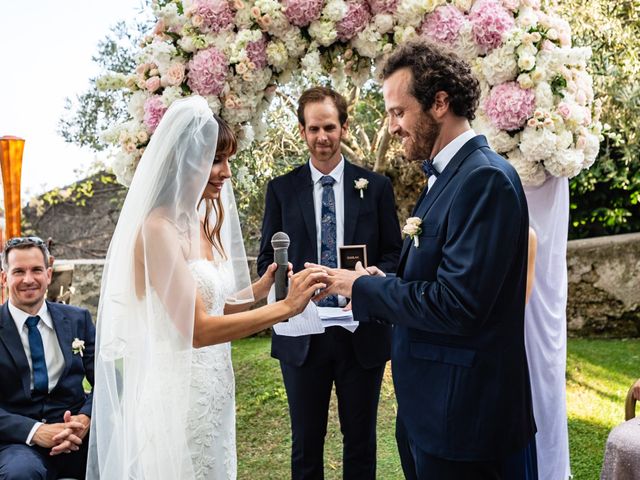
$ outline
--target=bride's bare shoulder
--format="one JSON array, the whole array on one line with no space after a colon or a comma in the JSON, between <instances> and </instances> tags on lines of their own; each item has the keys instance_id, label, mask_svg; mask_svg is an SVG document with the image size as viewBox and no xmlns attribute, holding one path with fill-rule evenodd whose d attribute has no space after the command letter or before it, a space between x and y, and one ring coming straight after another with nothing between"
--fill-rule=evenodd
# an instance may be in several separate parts
<instances>
[{"instance_id":1,"label":"bride's bare shoulder","mask_svg":"<svg viewBox=\"0 0 640 480\"><path fill-rule=\"evenodd\" d=\"M178 230L177 226L173 220L171 220L166 209L160 207L150 211L144 222L143 227L144 234L158 235L162 237L167 236L178 236Z\"/></svg>"}]
</instances>

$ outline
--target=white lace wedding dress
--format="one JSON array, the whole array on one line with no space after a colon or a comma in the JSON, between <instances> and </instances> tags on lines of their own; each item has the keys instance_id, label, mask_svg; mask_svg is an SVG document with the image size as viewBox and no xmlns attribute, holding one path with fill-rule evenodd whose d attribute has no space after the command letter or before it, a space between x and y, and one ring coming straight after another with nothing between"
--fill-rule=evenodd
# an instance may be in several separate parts
<instances>
[{"instance_id":1,"label":"white lace wedding dress","mask_svg":"<svg viewBox=\"0 0 640 480\"><path fill-rule=\"evenodd\" d=\"M231 359L231 344L227 343L196 349L192 351L192 372L190 392L190 405L188 417L188 441L196 480L236 480L237 466L235 436L235 385ZM203 259L190 262L189 267L197 283L198 292L205 304L208 313L212 315L222 315L227 296L234 292L228 291L233 282L230 271L225 264L218 265Z\"/></svg>"}]
</instances>

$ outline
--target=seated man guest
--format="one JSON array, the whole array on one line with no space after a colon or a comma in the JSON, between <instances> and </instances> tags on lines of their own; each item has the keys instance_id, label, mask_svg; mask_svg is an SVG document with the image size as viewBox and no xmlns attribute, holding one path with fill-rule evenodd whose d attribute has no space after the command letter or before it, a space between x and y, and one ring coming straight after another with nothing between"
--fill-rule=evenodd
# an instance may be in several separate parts
<instances>
[{"instance_id":1,"label":"seated man guest","mask_svg":"<svg viewBox=\"0 0 640 480\"><path fill-rule=\"evenodd\" d=\"M90 422L92 395L84 393L83 382L84 377L93 385L95 329L88 310L45 301L45 294L52 277L48 250L42 239L35 237L17 238L8 241L2 254L2 280L9 290L8 301L2 305L0 313L0 479L53 479L61 477L85 478L87 437Z\"/></svg>"}]
</instances>

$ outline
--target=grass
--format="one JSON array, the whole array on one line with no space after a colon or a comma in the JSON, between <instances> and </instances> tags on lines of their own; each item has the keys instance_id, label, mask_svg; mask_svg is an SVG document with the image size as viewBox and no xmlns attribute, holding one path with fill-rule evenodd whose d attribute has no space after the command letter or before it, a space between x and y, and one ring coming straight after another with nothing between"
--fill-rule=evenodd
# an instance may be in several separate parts
<instances>
[{"instance_id":1,"label":"grass","mask_svg":"<svg viewBox=\"0 0 640 480\"><path fill-rule=\"evenodd\" d=\"M600 340L570 339L568 343L567 376L567 391L571 460L575 480L598 480L600 472L604 447L608 433L612 427L623 421L624 411L623 405L627 390L633 381L640 376L640 340ZM269 338L257 337L234 342L233 350L236 379L237 436L239 465L238 480L282 480L290 478L290 429L287 402L278 362L269 356L270 342ZM403 480L394 438L395 401L389 368L387 368L382 388L378 418L378 478L384 480ZM330 480L341 480L341 439L334 394L331 404L325 454L325 479Z\"/></svg>"}]
</instances>

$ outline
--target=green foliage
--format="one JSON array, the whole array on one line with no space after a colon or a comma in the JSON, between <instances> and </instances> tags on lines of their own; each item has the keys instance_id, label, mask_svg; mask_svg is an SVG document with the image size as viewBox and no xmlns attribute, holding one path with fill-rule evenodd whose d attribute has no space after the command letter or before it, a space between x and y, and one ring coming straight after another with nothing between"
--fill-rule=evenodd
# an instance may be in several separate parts
<instances>
[{"instance_id":1,"label":"green foliage","mask_svg":"<svg viewBox=\"0 0 640 480\"><path fill-rule=\"evenodd\" d=\"M640 128L640 45L637 40L640 35L640 0L566 0L558 3L557 8L572 25L575 44L592 47L593 53L591 68L596 94L603 102L601 119L605 125L604 138L599 156L592 168L583 172L571 181L571 217L570 236L576 238L640 231L640 206L638 201L640 196L640 144L637 139Z\"/></svg>"},{"instance_id":2,"label":"green foliage","mask_svg":"<svg viewBox=\"0 0 640 480\"><path fill-rule=\"evenodd\" d=\"M101 138L101 133L116 124L127 120L129 116L127 109L129 95L124 90L108 91L102 91L98 89L96 84L98 77L93 77L90 81L88 90L72 99L66 98L65 103L65 112L58 125L58 132L67 142L82 146L86 146L96 151L107 149L108 145ZM136 67L135 59L143 32L148 30L150 23L150 19L144 20L144 16L135 22L130 23L120 22L113 27L110 32L98 45L98 53L91 58L102 72L111 72L124 74L131 73Z\"/></svg>"}]
</instances>

